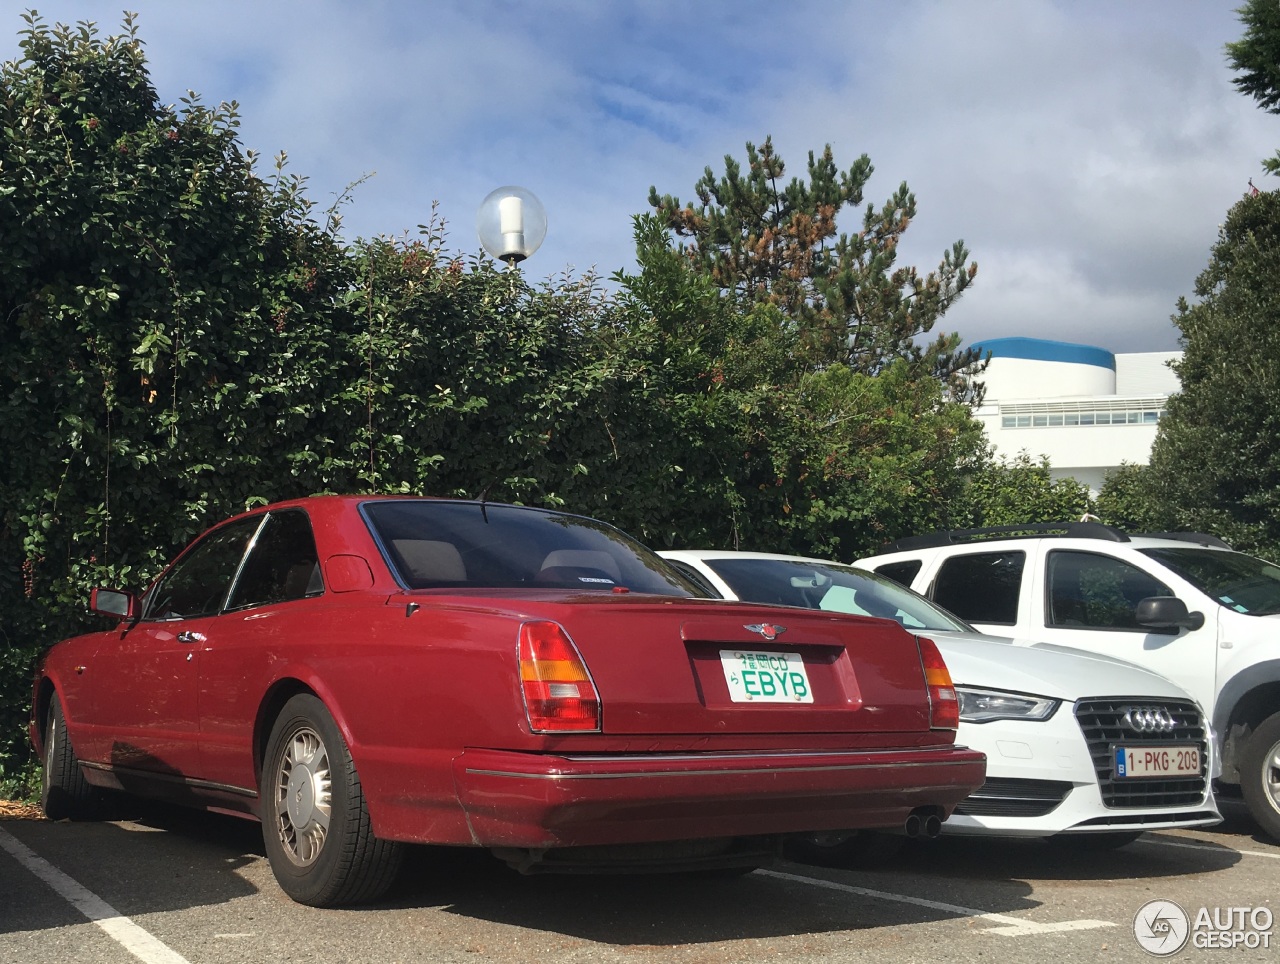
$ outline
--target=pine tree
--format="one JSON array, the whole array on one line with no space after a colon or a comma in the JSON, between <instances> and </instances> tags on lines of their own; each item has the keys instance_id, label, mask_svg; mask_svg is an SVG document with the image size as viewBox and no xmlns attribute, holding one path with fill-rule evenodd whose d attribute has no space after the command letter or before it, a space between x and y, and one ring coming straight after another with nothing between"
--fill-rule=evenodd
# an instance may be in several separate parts
<instances>
[{"instance_id":1,"label":"pine tree","mask_svg":"<svg viewBox=\"0 0 1280 964\"><path fill-rule=\"evenodd\" d=\"M1246 29L1245 35L1238 41L1226 44L1229 64L1233 69L1242 72L1234 80L1237 90L1255 99L1260 107L1272 114L1280 114L1280 5L1274 0L1248 0L1238 11ZM1264 168L1271 174L1280 173L1280 151L1274 156L1263 161Z\"/></svg>"},{"instance_id":2,"label":"pine tree","mask_svg":"<svg viewBox=\"0 0 1280 964\"><path fill-rule=\"evenodd\" d=\"M840 233L836 223L843 208L861 205L873 167L865 153L846 170L837 169L829 144L820 155L808 154L808 179L785 180L785 166L768 136L760 148L748 142L746 169L726 154L724 175L717 176L709 166L695 186L698 207L650 188L649 202L676 237L687 240L682 251L720 287L741 301L775 305L796 329L801 360L809 371L841 363L860 373L875 375L896 360L905 359L915 373L950 381L978 360L977 351L961 350L959 335L943 333L927 343L921 341L973 280L977 270L962 240L945 253L937 271L923 275L914 267L897 264L897 249L916 212L916 198L904 182L881 207L867 204L858 233Z\"/></svg>"},{"instance_id":3,"label":"pine tree","mask_svg":"<svg viewBox=\"0 0 1280 964\"><path fill-rule=\"evenodd\" d=\"M1280 191L1244 197L1229 211L1207 269L1197 279L1195 291L1201 300L1193 306L1182 300L1174 320L1182 331L1183 359L1174 365L1183 385L1180 393L1171 397L1153 448L1151 464L1156 499L1171 507L1181 526L1218 534L1239 549L1274 558L1280 557L1280 428L1275 415L1280 406L1280 283Z\"/></svg>"}]
</instances>

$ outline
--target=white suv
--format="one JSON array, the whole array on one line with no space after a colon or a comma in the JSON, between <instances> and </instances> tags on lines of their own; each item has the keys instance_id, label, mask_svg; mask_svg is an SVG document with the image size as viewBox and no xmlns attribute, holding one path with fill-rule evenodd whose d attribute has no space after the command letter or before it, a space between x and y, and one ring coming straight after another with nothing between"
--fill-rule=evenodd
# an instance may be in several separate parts
<instances>
[{"instance_id":1,"label":"white suv","mask_svg":"<svg viewBox=\"0 0 1280 964\"><path fill-rule=\"evenodd\" d=\"M1267 834L1280 841L1280 567L1234 551L1215 537L1192 533L1127 534L1101 524L1086 522L944 532L901 540L854 564L891 577L921 592L984 632L1098 652L1141 665L1176 682L1207 709L1220 750L1221 782L1238 785L1251 814Z\"/></svg>"}]
</instances>

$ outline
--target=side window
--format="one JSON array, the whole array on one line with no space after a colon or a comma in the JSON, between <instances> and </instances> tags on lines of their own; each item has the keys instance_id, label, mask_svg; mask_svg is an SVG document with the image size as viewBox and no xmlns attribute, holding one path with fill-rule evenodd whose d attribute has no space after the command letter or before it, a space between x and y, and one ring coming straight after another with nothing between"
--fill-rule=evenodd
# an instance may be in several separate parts
<instances>
[{"instance_id":1,"label":"side window","mask_svg":"<svg viewBox=\"0 0 1280 964\"><path fill-rule=\"evenodd\" d=\"M1136 606L1141 599L1152 596L1172 596L1171 590L1149 574L1125 561L1104 555L1078 551L1056 550L1048 554L1046 590L1046 626L1064 628L1085 628L1152 632L1149 628L1140 626L1136 620Z\"/></svg>"},{"instance_id":2,"label":"side window","mask_svg":"<svg viewBox=\"0 0 1280 964\"><path fill-rule=\"evenodd\" d=\"M1025 553L1021 551L1004 551L958 555L945 560L934 580L930 595L936 603L963 619L972 622L1012 625L1016 623L1019 595L1025 562Z\"/></svg>"},{"instance_id":3,"label":"side window","mask_svg":"<svg viewBox=\"0 0 1280 964\"><path fill-rule=\"evenodd\" d=\"M261 518L251 518L219 528L204 537L176 563L149 594L145 607L144 619L176 619L209 615L220 611L250 539L261 523Z\"/></svg>"},{"instance_id":4,"label":"side window","mask_svg":"<svg viewBox=\"0 0 1280 964\"><path fill-rule=\"evenodd\" d=\"M887 563L873 569L876 573L884 575L909 588L922 566L921 560L907 560L898 562Z\"/></svg>"},{"instance_id":5,"label":"side window","mask_svg":"<svg viewBox=\"0 0 1280 964\"><path fill-rule=\"evenodd\" d=\"M323 592L323 588L315 543L308 516L302 509L271 512L256 538L231 594L227 609L241 609L297 599Z\"/></svg>"}]
</instances>

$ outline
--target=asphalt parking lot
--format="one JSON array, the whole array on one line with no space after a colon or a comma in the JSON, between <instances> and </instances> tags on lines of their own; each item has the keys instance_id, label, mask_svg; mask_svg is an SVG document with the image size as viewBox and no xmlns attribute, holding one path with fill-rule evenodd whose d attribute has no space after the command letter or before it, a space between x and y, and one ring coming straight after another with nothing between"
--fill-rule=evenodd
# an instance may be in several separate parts
<instances>
[{"instance_id":1,"label":"asphalt parking lot","mask_svg":"<svg viewBox=\"0 0 1280 964\"><path fill-rule=\"evenodd\" d=\"M1111 853L1073 851L1035 841L947 838L913 847L875 869L830 869L785 862L734 880L663 877L523 877L480 852L415 849L392 896L372 907L321 911L292 903L277 887L266 863L257 824L209 814L176 812L140 820L95 824L0 819L0 959L8 964L67 962L170 964L216 962L430 962L479 961L662 962L1025 961L1151 961L1138 936L1166 959L1235 960L1275 959L1271 908L1280 875L1280 847L1258 836L1241 807L1227 800L1225 824L1207 831L1158 832ZM1171 902L1187 915L1184 922L1163 902Z\"/></svg>"}]
</instances>

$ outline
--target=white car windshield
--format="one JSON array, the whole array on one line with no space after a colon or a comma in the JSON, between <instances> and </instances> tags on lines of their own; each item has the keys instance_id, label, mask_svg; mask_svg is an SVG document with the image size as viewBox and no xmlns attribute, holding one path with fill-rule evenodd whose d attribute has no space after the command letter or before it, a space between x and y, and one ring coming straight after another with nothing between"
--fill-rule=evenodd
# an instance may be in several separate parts
<instances>
[{"instance_id":1,"label":"white car windshield","mask_svg":"<svg viewBox=\"0 0 1280 964\"><path fill-rule=\"evenodd\" d=\"M712 558L703 560L743 600L894 619L908 629L965 632L974 632L970 626L918 594L889 578L837 563L766 559Z\"/></svg>"},{"instance_id":2,"label":"white car windshield","mask_svg":"<svg viewBox=\"0 0 1280 964\"><path fill-rule=\"evenodd\" d=\"M1194 547L1160 547L1142 549L1143 554L1153 558L1226 607L1241 613L1258 616L1280 613L1280 566L1240 553Z\"/></svg>"}]
</instances>

